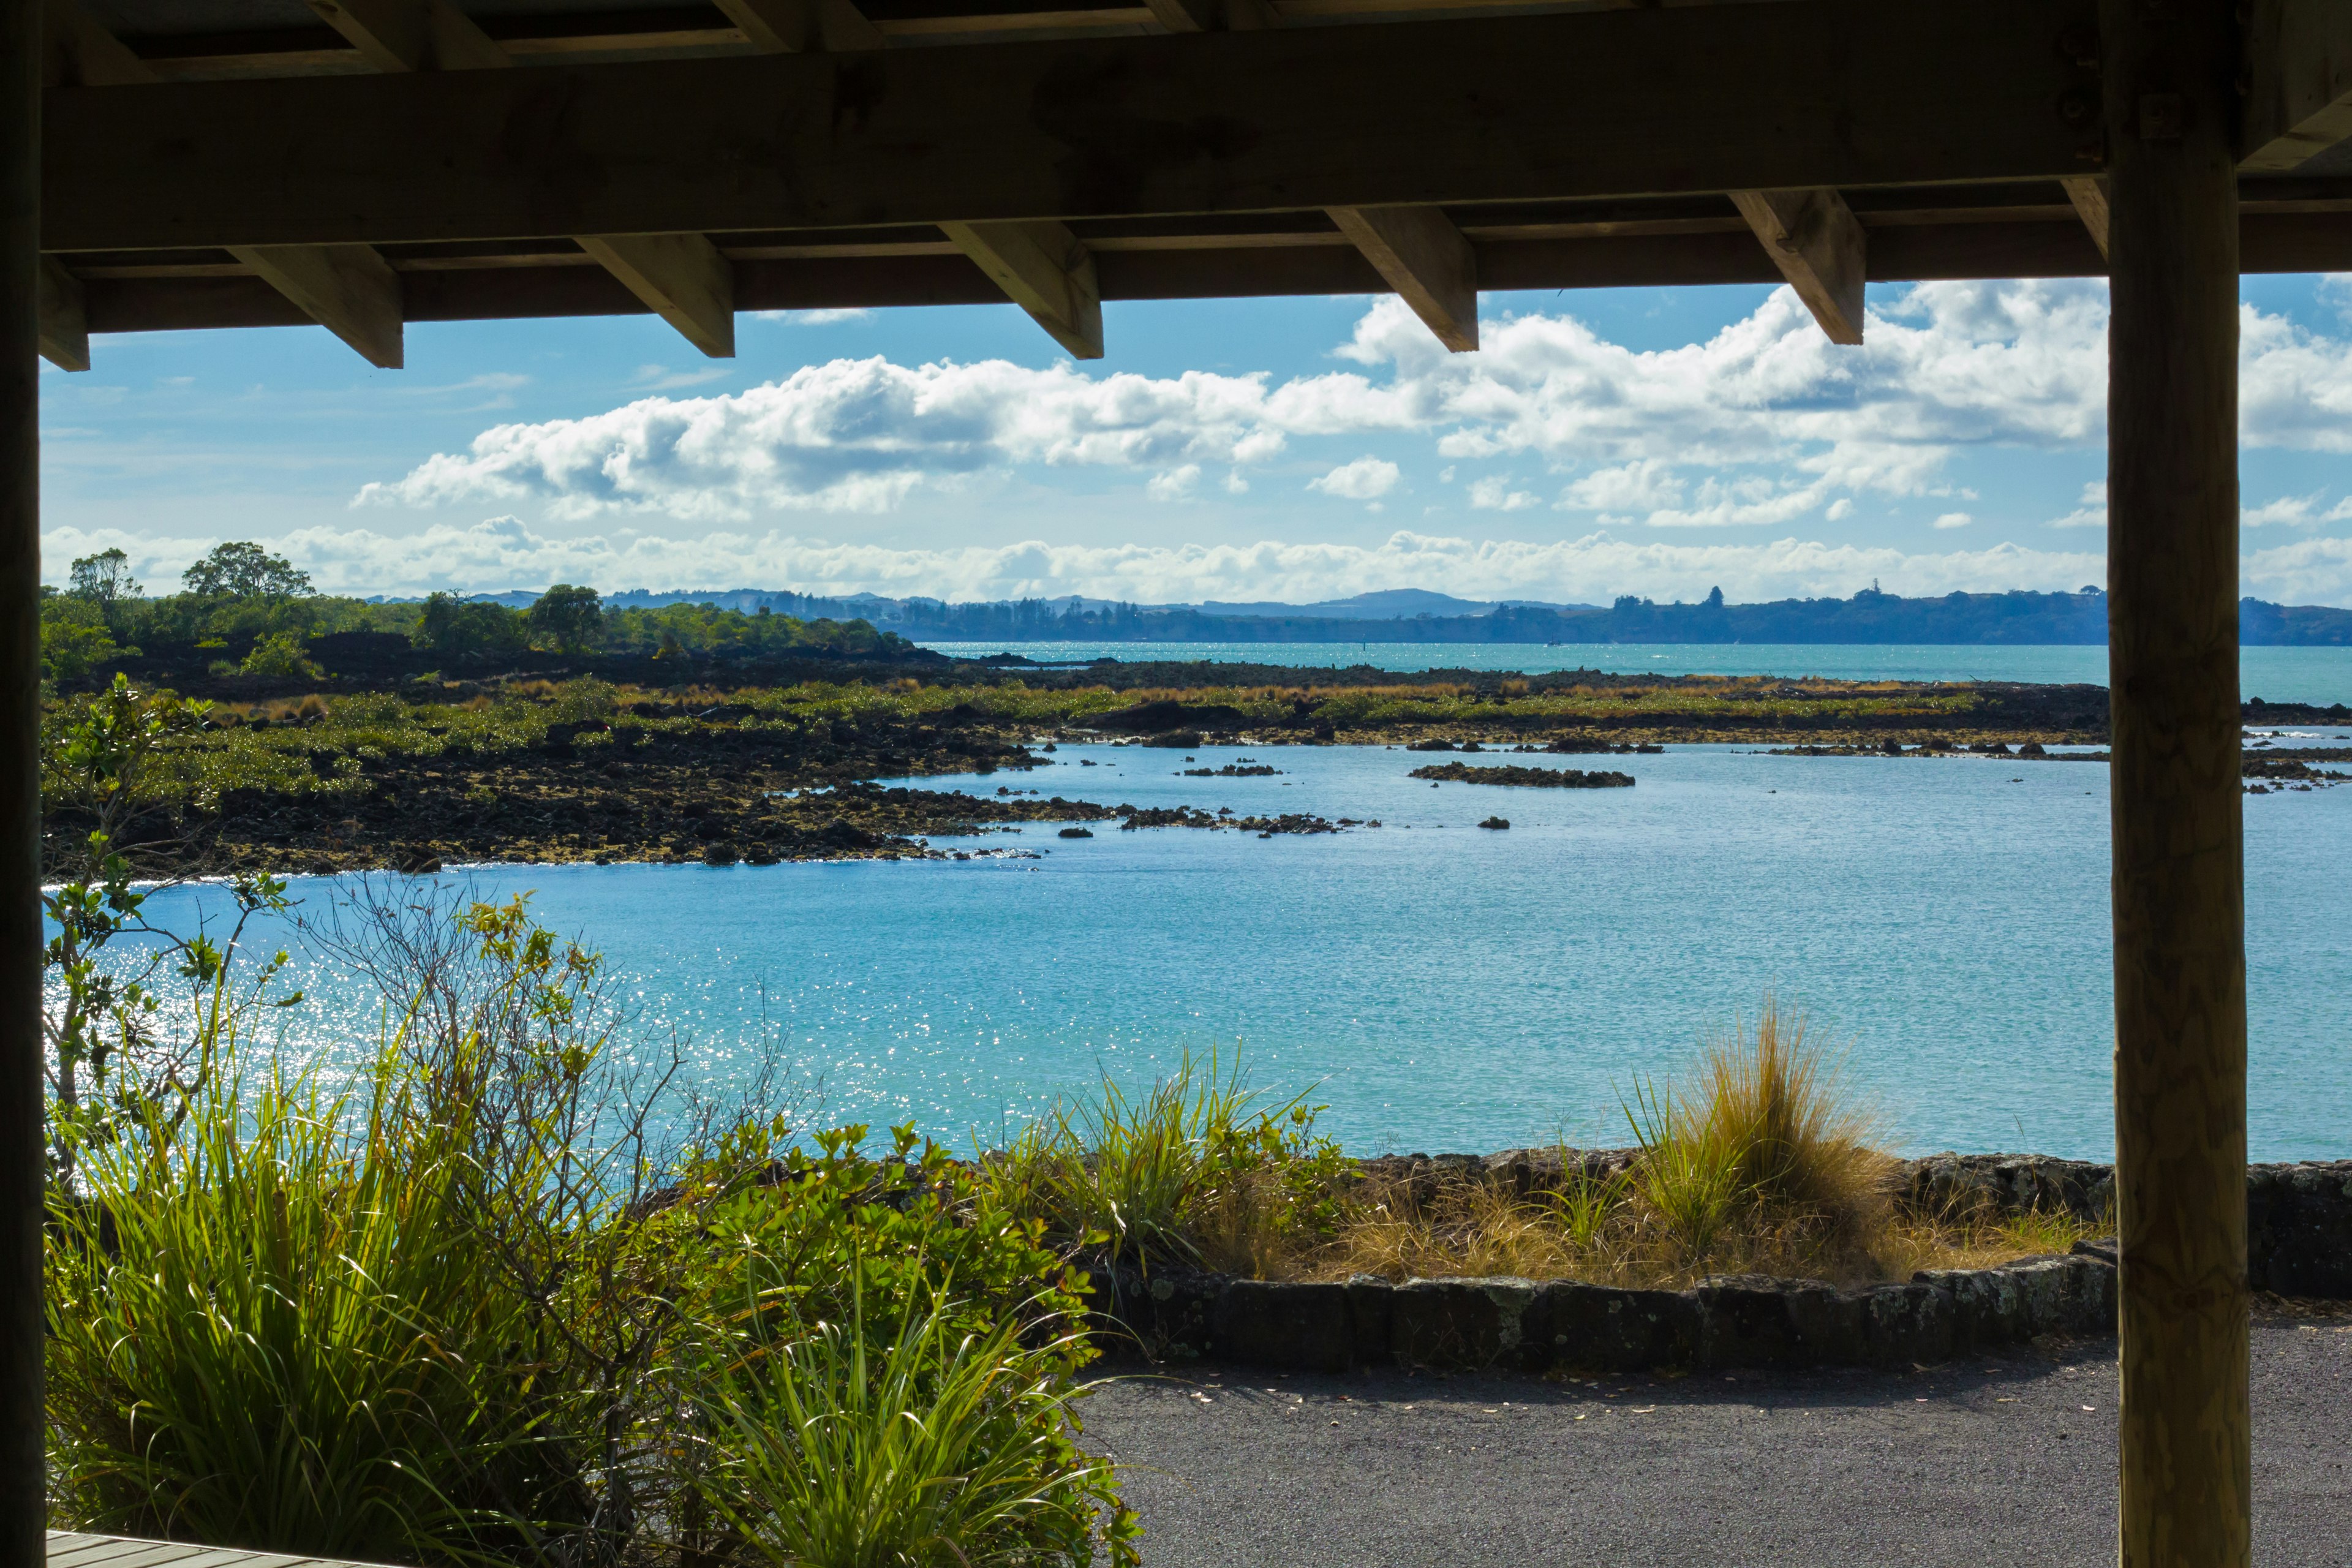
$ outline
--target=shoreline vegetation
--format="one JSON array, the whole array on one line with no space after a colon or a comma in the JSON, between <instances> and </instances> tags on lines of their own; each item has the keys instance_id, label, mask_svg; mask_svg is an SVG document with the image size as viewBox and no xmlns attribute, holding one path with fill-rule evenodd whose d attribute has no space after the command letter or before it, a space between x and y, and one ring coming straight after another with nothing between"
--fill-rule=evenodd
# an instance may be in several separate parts
<instances>
[{"instance_id":1,"label":"shoreline vegetation","mask_svg":"<svg viewBox=\"0 0 2352 1568\"><path fill-rule=\"evenodd\" d=\"M706 861L937 857L920 839L1043 822L1245 830L1265 837L1358 826L1302 813L1243 821L1206 805L1139 810L1116 801L1046 798L991 778L1031 768L1062 742L1090 742L1165 747L1381 744L1415 751L1633 754L1677 742L1746 742L1822 754L2042 754L2107 741L2106 691L2096 686L1553 673L1327 671L1201 662L1037 667L1019 659L950 660L868 625L692 605L606 605L593 590L559 584L525 609L436 594L420 604L369 603L315 595L301 573L253 544L224 544L189 571L185 593L146 597L118 551L75 562L73 588L45 600L42 637L50 685L44 778L46 874L64 878L85 867L97 800L58 756L66 736L96 721L136 752L110 789L115 848L151 875L421 870L453 862ZM2262 791L2325 783L2310 756L2274 752L2251 776ZM2352 721L2352 713L2251 701L2250 722ZM880 788L876 779L958 774L980 781L970 792Z\"/></svg>"},{"instance_id":2,"label":"shoreline vegetation","mask_svg":"<svg viewBox=\"0 0 2352 1568\"><path fill-rule=\"evenodd\" d=\"M993 1147L960 1159L906 1128L835 1127L772 1059L715 1096L687 1071L688 1043L635 1031L598 956L537 924L524 898L493 905L401 878L361 879L305 909L266 876L236 884L240 910L278 912L381 994L383 1026L346 1070L281 1055L269 1021L303 1001L239 933L156 931L100 828L100 877L52 892L48 1271L50 1451L56 1525L293 1553L448 1563L780 1564L835 1568L950 1556L974 1568L1137 1563L1145 1524L1120 1499L1117 1471L1083 1444L1088 1367L1123 1329L1099 1314L1101 1283L1127 1271L1213 1269L1260 1280L1489 1275L1668 1287L1754 1272L1853 1284L2063 1250L2098 1227L2075 1215L1909 1207L1868 1102L1801 1018L1774 1005L1708 1043L1683 1078L1636 1080L1621 1104L1633 1148L1553 1152L1547 1178L1523 1185L1415 1160L1352 1160L1318 1129L1315 1104L1254 1092L1238 1058L1190 1058L1148 1088L1106 1080ZM80 752L103 762L108 737L85 726Z\"/></svg>"}]
</instances>

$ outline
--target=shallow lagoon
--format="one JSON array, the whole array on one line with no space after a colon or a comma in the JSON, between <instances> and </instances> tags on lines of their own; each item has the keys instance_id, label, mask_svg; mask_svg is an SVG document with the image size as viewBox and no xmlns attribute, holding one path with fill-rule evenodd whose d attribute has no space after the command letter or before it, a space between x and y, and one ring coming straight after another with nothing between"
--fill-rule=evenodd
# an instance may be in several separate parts
<instances>
[{"instance_id":1,"label":"shallow lagoon","mask_svg":"<svg viewBox=\"0 0 2352 1568\"><path fill-rule=\"evenodd\" d=\"M1106 827L1072 841L1042 826L940 847L1034 852L1032 858L741 867L497 867L464 873L484 896L530 889L547 921L603 948L649 1026L689 1040L698 1075L724 1082L761 1040L784 1051L835 1121L908 1121L960 1146L1000 1132L1101 1071L1144 1081L1193 1050L1242 1044L1255 1083L1286 1091L1318 1083L1328 1125L1352 1151L1489 1149L1549 1139L1624 1142L1620 1097L1774 987L1844 1042L1905 1150L2027 1148L2094 1158L2112 1153L2105 767L2082 762L1774 757L1746 747L1677 747L1657 756L1510 760L1633 771L1634 789L1544 792L1408 780L1426 756L1380 748L1199 749L1197 766L1253 755L1285 771L1276 778L1179 779L1181 753L1135 747L1064 747L1051 770L912 783L1028 789L1097 800L1379 818L1385 826L1315 837ZM2254 1157L2281 1159L2352 1154L2352 937L2342 917L2352 850L2352 787L2247 799ZM373 1032L373 1010L341 977L298 952L295 969L313 998L289 1024L302 1040L341 1049ZM297 879L298 897L327 897L327 879ZM1472 826L1499 812L1507 832Z\"/></svg>"}]
</instances>

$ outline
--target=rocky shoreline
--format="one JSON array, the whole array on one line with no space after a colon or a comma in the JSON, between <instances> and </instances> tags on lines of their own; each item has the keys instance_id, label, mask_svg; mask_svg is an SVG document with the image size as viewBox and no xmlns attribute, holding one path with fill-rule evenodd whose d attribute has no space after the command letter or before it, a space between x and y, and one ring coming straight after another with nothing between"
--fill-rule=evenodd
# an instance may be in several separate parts
<instances>
[{"instance_id":1,"label":"rocky shoreline","mask_svg":"<svg viewBox=\"0 0 2352 1568\"><path fill-rule=\"evenodd\" d=\"M616 688L588 680L433 681L383 688L344 676L289 697L260 677L210 680L205 691L219 700L200 732L175 742L195 772L227 775L152 805L121 838L143 875L171 876L246 869L320 873L484 861L766 863L781 859L925 858L925 838L1059 822L1313 835L1375 826L1302 813L1240 819L1228 811L1037 797L1008 788L931 792L880 788L875 779L1027 771L1065 741L1161 747L1386 744L1418 752L1643 755L1670 742L1743 741L1790 746L1804 755L1983 755L2061 760L2048 746L2105 741L2105 692L2095 687L1976 686L1479 672L1307 672L1271 667L1094 665L1079 670L1013 669L928 658L918 667L808 662L772 673L797 684L738 689ZM2251 789L2323 788L2333 754L2279 748L2248 761ZM86 856L89 816L53 802L44 828L47 873L68 876ZM1515 767L1498 780L1455 762L1434 777L1565 786L1569 776ZM1218 777L1281 771L1257 757L1191 771ZM566 715L567 695L590 687L607 694L596 716ZM2326 712L2250 703L2266 721L2326 721ZM1598 770L1583 778L1613 786L1629 775ZM346 720L360 706L405 716ZM487 709L497 724L458 722Z\"/></svg>"}]
</instances>

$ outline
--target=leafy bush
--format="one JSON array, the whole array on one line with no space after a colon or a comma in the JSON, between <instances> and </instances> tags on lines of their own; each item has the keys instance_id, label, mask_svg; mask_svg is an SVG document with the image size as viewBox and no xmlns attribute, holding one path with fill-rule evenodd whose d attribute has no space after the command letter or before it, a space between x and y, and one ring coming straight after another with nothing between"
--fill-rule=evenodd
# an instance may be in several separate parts
<instances>
[{"instance_id":1,"label":"leafy bush","mask_svg":"<svg viewBox=\"0 0 2352 1568\"><path fill-rule=\"evenodd\" d=\"M258 640L239 664L239 672L247 675L279 677L317 677L320 673L318 666L309 659L300 638L292 632L278 631Z\"/></svg>"}]
</instances>

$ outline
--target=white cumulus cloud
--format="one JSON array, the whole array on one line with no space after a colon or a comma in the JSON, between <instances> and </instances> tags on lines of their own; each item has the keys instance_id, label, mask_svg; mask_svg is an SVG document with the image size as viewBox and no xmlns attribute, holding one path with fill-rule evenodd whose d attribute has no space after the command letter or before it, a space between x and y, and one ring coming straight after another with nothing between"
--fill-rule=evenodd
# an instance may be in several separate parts
<instances>
[{"instance_id":1,"label":"white cumulus cloud","mask_svg":"<svg viewBox=\"0 0 2352 1568\"><path fill-rule=\"evenodd\" d=\"M1344 464L1308 482L1307 488L1339 499L1371 500L1391 492L1402 478L1399 465L1382 458L1367 456Z\"/></svg>"}]
</instances>

